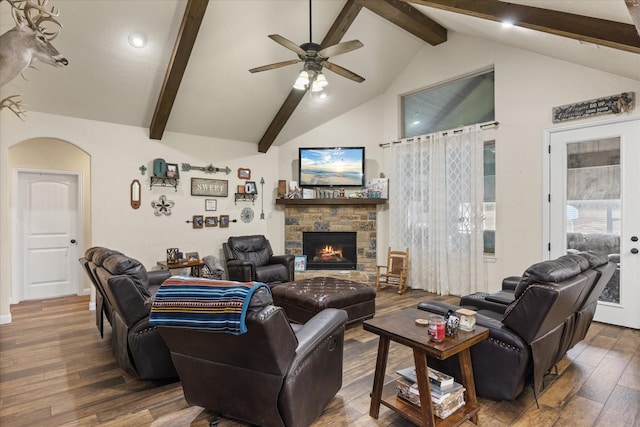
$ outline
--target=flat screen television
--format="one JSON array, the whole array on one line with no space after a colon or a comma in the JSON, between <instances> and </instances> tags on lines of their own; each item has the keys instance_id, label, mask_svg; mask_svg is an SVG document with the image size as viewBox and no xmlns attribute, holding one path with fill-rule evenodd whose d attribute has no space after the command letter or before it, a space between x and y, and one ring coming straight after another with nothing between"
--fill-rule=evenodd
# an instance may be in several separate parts
<instances>
[{"instance_id":1,"label":"flat screen television","mask_svg":"<svg viewBox=\"0 0 640 427\"><path fill-rule=\"evenodd\" d=\"M299 187L319 187L324 186L347 187L363 187L365 183L365 147L299 147Z\"/></svg>"}]
</instances>

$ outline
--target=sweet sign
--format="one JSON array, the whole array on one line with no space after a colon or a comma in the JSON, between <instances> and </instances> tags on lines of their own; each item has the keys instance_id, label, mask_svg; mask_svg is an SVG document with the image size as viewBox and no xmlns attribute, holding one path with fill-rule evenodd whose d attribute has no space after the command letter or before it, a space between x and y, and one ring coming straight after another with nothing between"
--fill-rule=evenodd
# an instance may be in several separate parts
<instances>
[{"instance_id":1,"label":"sweet sign","mask_svg":"<svg viewBox=\"0 0 640 427\"><path fill-rule=\"evenodd\" d=\"M635 92L626 92L621 94L581 102L552 108L552 117L553 123L564 121L605 114L618 114L632 110L634 106Z\"/></svg>"},{"instance_id":2,"label":"sweet sign","mask_svg":"<svg viewBox=\"0 0 640 427\"><path fill-rule=\"evenodd\" d=\"M211 179L197 178L191 178L191 196L203 196L226 197L228 196L228 181L226 180Z\"/></svg>"}]
</instances>

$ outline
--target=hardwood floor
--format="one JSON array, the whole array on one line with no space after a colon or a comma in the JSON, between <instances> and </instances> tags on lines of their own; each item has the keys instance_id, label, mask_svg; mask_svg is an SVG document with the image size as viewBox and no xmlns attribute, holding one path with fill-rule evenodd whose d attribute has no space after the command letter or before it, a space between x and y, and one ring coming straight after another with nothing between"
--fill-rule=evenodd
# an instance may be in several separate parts
<instances>
[{"instance_id":1,"label":"hardwood floor","mask_svg":"<svg viewBox=\"0 0 640 427\"><path fill-rule=\"evenodd\" d=\"M207 426L211 414L201 408L187 405L179 382L160 384L138 380L118 368L111 353L109 326L102 340L94 324L94 313L88 311L88 296L72 297L20 303L11 307L13 323L0 326L0 426ZM640 331L593 323L586 339L571 350L558 366L561 375L547 386L536 405L530 388L512 402L498 402L480 399L479 426L640 426ZM413 425L383 406L378 421L368 415L378 336L365 332L359 324L346 329L343 387L313 426L408 426ZM447 300L413 289L401 297L391 290L379 292L377 299L377 315L416 304L425 299ZM406 347L391 343L387 373L412 364L412 355ZM233 420L222 419L220 426L246 426Z\"/></svg>"}]
</instances>

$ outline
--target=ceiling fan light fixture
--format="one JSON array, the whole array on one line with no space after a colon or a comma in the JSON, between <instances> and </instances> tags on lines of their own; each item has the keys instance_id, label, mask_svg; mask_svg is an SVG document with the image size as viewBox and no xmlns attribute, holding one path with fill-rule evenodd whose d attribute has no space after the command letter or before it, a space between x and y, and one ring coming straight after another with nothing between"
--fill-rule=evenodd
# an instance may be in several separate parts
<instances>
[{"instance_id":1,"label":"ceiling fan light fixture","mask_svg":"<svg viewBox=\"0 0 640 427\"><path fill-rule=\"evenodd\" d=\"M302 70L299 75L294 84L294 89L301 90L305 90L309 84L309 75L307 71L306 70Z\"/></svg>"},{"instance_id":2,"label":"ceiling fan light fixture","mask_svg":"<svg viewBox=\"0 0 640 427\"><path fill-rule=\"evenodd\" d=\"M314 86L318 86L321 88L323 88L327 86L328 84L328 82L326 78L322 72L319 72L316 77L315 81L314 82Z\"/></svg>"}]
</instances>

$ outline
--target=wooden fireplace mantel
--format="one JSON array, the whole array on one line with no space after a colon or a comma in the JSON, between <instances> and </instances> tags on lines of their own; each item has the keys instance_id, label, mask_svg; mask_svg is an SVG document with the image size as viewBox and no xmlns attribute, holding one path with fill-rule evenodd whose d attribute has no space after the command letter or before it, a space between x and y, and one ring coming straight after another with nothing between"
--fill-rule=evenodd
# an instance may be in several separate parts
<instances>
[{"instance_id":1,"label":"wooden fireplace mantel","mask_svg":"<svg viewBox=\"0 0 640 427\"><path fill-rule=\"evenodd\" d=\"M376 205L385 203L389 200L380 198L345 198L305 199L299 198L297 199L276 199L276 205Z\"/></svg>"}]
</instances>

